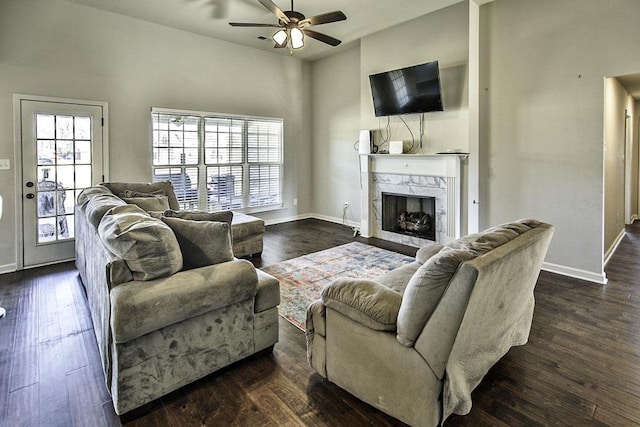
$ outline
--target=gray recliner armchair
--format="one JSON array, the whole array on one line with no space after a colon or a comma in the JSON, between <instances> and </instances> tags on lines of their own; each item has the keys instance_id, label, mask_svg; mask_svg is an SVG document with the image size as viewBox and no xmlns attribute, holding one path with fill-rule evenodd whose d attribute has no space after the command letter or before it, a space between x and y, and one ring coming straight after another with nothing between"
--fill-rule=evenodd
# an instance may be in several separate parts
<instances>
[{"instance_id":1,"label":"gray recliner armchair","mask_svg":"<svg viewBox=\"0 0 640 427\"><path fill-rule=\"evenodd\" d=\"M534 288L553 233L551 225L532 220L522 220L491 228L481 233L466 236L446 246L434 244L418 250L415 263L401 267L374 280L338 279L324 289L321 299L311 304L307 313L307 348L309 364L321 375L367 403L411 425L420 426L433 426L443 422L452 413L463 415L471 410L471 393L491 367L513 346L525 344L528 339L534 308Z\"/></svg>"}]
</instances>

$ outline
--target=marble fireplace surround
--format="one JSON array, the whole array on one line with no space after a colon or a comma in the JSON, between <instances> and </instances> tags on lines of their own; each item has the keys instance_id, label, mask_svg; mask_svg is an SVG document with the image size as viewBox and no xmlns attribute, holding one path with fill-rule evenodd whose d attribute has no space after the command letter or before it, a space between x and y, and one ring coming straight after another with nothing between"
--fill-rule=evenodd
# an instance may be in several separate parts
<instances>
[{"instance_id":1,"label":"marble fireplace surround","mask_svg":"<svg viewBox=\"0 0 640 427\"><path fill-rule=\"evenodd\" d=\"M387 154L371 155L360 155L362 189L361 197L362 215L360 232L363 237L375 237L415 247L419 247L428 241L417 237L399 234L382 230L382 193L392 193L413 196L421 196L436 197L436 241L445 244L460 237L461 227L461 163L467 155L454 154L414 155L410 154L394 155Z\"/></svg>"}]
</instances>

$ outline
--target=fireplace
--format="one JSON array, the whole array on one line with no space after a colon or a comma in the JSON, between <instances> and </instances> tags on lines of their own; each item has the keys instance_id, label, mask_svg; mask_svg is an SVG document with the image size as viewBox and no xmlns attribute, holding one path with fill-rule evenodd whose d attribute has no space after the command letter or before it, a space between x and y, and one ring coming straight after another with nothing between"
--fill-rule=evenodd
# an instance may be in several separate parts
<instances>
[{"instance_id":1,"label":"fireplace","mask_svg":"<svg viewBox=\"0 0 640 427\"><path fill-rule=\"evenodd\" d=\"M459 237L462 229L461 212L461 192L462 162L466 156L456 154L414 155L371 155L361 155L362 201L361 234L365 237L375 237L419 248L431 241L443 244L448 243ZM434 235L425 238L420 235L405 234L405 229L418 229L422 232L422 216L417 220L411 214L408 223L405 216L399 220L404 221L398 233L395 225L386 224L383 228L383 216L400 217L399 213L390 213L383 208L383 194L400 195L412 198L426 198L435 204L435 208L427 207L423 200L423 207L399 207L397 210L407 212L412 211L430 214L432 221L431 225ZM393 226L393 231L386 230Z\"/></svg>"},{"instance_id":2,"label":"fireplace","mask_svg":"<svg viewBox=\"0 0 640 427\"><path fill-rule=\"evenodd\" d=\"M436 198L434 197L388 193L382 192L382 230L394 233L435 241L436 239Z\"/></svg>"}]
</instances>

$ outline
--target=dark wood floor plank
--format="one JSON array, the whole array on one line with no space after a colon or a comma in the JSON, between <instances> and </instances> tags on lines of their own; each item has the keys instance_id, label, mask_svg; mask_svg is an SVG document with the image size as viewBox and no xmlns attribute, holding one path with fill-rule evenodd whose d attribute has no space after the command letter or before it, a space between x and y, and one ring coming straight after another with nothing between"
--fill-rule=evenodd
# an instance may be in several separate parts
<instances>
[{"instance_id":1,"label":"dark wood floor plank","mask_svg":"<svg viewBox=\"0 0 640 427\"><path fill-rule=\"evenodd\" d=\"M41 409L39 404L38 389L38 382L16 390L9 394L8 407L8 411L6 415L4 425L9 426L33 426L40 425L40 419ZM47 414L51 417L55 414Z\"/></svg>"},{"instance_id":2,"label":"dark wood floor plank","mask_svg":"<svg viewBox=\"0 0 640 427\"><path fill-rule=\"evenodd\" d=\"M84 290L72 262L59 265L0 275L0 304L8 309L8 317L0 321L0 422L4 425L70 425L129 426L249 425L254 426L349 426L356 425L399 426L403 424L359 400L321 377L307 365L305 340L302 331L280 318L280 341L271 353L239 362L180 389L122 418L116 416L105 384ZM536 307L529 343L512 349L489 372L473 393L473 406L469 415L449 417L444 426L533 426L540 425L623 426L640 425L640 243L640 227L640 223L631 226L606 268L609 284L603 286L546 272L541 272L536 289ZM264 256L251 260L258 268L354 241L371 244L409 255L415 255L416 249L376 239L354 238L350 228L317 220L304 220L266 227Z\"/></svg>"},{"instance_id":3,"label":"dark wood floor plank","mask_svg":"<svg viewBox=\"0 0 640 427\"><path fill-rule=\"evenodd\" d=\"M10 392L38 383L38 360L39 326L38 295L37 288L32 280L26 280L26 282L20 290L18 298L13 302L17 305L8 310L9 315L15 316L16 327L15 332L15 341L11 359L10 378Z\"/></svg>"}]
</instances>

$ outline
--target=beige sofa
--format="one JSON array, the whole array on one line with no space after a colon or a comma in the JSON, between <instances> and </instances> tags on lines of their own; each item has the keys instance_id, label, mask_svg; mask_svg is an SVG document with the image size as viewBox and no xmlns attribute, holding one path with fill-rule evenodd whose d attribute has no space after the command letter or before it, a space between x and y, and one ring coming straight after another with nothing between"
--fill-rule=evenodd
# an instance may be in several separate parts
<instances>
[{"instance_id":1,"label":"beige sofa","mask_svg":"<svg viewBox=\"0 0 640 427\"><path fill-rule=\"evenodd\" d=\"M258 270L248 261L235 258L232 250L230 230L230 211L213 214L171 211L150 213L143 208L165 207L169 199L177 203L170 182L149 184L102 184L84 190L79 196L75 214L76 244L76 265L86 292L107 385L117 414L126 413L225 366L273 346L278 340L279 283L276 279Z\"/></svg>"},{"instance_id":2,"label":"beige sofa","mask_svg":"<svg viewBox=\"0 0 640 427\"><path fill-rule=\"evenodd\" d=\"M419 250L414 263L397 269L374 280L338 279L323 290L322 299L311 304L307 313L307 346L309 363L321 375L366 402L413 426L433 426L443 422L451 414L467 414L471 408L471 393L491 367L514 345L521 345L527 342L534 311L534 288L553 233L553 226L533 220L523 220L491 228L481 233L466 236L446 246L434 244Z\"/></svg>"}]
</instances>

